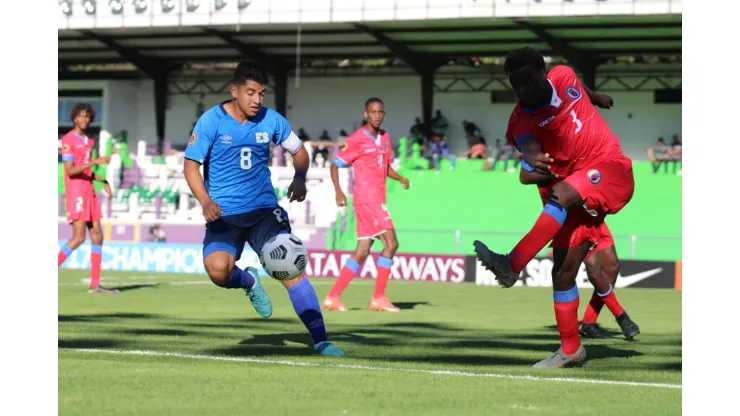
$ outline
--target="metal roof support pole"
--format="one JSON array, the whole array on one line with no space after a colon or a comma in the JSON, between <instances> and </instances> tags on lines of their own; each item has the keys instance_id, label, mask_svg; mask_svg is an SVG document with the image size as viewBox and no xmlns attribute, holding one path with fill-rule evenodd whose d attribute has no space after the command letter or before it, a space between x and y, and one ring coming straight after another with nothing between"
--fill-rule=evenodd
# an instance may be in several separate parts
<instances>
[{"instance_id":1,"label":"metal roof support pole","mask_svg":"<svg viewBox=\"0 0 740 416\"><path fill-rule=\"evenodd\" d=\"M165 129L166 125L166 112L168 96L168 74L164 72L154 76L154 92L155 114L155 122L157 138L157 154L164 156Z\"/></svg>"},{"instance_id":2,"label":"metal roof support pole","mask_svg":"<svg viewBox=\"0 0 740 416\"><path fill-rule=\"evenodd\" d=\"M275 100L275 110L285 117L287 118L287 99L288 91L287 87L288 83L288 76L287 71L283 70L278 72L273 75L274 88Z\"/></svg>"},{"instance_id":3,"label":"metal roof support pole","mask_svg":"<svg viewBox=\"0 0 740 416\"><path fill-rule=\"evenodd\" d=\"M426 132L431 132L431 124L433 116L434 96L434 81L436 68L430 68L420 73L421 79L421 89L422 111L422 121Z\"/></svg>"}]
</instances>

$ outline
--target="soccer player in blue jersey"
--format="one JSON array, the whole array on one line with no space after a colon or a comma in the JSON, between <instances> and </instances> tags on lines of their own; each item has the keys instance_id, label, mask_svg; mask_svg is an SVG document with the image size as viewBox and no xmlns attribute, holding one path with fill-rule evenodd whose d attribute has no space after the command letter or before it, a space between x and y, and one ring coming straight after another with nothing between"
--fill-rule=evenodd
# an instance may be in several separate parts
<instances>
[{"instance_id":1,"label":"soccer player in blue jersey","mask_svg":"<svg viewBox=\"0 0 740 416\"><path fill-rule=\"evenodd\" d=\"M278 205L268 166L271 143L282 147L293 155L294 179L288 190L290 201L304 201L306 194L306 174L309 167L309 155L285 118L276 111L262 106L268 76L266 70L252 60L238 63L229 89L233 99L212 107L201 116L195 126L185 153L184 173L189 187L202 206L204 216L207 222L203 246L204 266L212 282L225 289L244 289L259 316L266 318L272 315L272 303L261 285L255 268L241 270L236 265L247 242L256 253L260 254L265 243L278 234L291 232L288 214ZM344 353L328 340L323 318L316 293L308 279L299 277L292 280L280 282L286 287L295 311L311 334L315 350L323 355L340 356ZM203 164L203 177L198 171Z\"/></svg>"}]
</instances>

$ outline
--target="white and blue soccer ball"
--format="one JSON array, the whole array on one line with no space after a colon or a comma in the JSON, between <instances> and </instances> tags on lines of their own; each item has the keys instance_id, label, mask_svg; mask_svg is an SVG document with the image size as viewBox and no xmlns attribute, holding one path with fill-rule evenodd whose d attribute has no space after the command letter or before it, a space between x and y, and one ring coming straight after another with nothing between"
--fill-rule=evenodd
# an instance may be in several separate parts
<instances>
[{"instance_id":1,"label":"white and blue soccer ball","mask_svg":"<svg viewBox=\"0 0 740 416\"><path fill-rule=\"evenodd\" d=\"M263 247L261 258L262 265L266 272L272 277L278 280L291 280L303 275L308 262L308 252L306 247L303 243L300 238L292 234L283 233L277 235L269 240Z\"/></svg>"}]
</instances>

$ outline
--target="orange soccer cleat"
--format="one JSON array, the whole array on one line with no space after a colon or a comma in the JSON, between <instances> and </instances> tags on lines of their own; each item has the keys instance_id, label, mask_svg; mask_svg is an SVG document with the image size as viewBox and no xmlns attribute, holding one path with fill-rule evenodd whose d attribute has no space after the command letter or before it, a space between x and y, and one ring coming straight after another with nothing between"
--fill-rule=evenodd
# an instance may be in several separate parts
<instances>
[{"instance_id":1,"label":"orange soccer cleat","mask_svg":"<svg viewBox=\"0 0 740 416\"><path fill-rule=\"evenodd\" d=\"M323 308L328 310L339 311L347 311L347 309L338 296L327 296L324 300L322 304Z\"/></svg>"},{"instance_id":2,"label":"orange soccer cleat","mask_svg":"<svg viewBox=\"0 0 740 416\"><path fill-rule=\"evenodd\" d=\"M388 298L384 296L380 297L372 298L371 302L369 306L370 310L376 311L391 312L400 312L400 308L399 308L392 304Z\"/></svg>"}]
</instances>

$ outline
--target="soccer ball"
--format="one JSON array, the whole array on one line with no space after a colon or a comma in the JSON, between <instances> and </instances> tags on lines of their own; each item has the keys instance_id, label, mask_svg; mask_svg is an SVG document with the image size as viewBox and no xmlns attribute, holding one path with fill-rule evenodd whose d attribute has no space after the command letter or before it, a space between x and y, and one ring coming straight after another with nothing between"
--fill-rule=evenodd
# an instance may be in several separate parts
<instances>
[{"instance_id":1,"label":"soccer ball","mask_svg":"<svg viewBox=\"0 0 740 416\"><path fill-rule=\"evenodd\" d=\"M278 280L291 280L304 274L308 259L308 252L301 239L296 236L291 234L283 233L271 238L263 247L261 255L261 262L265 270L269 275Z\"/></svg>"}]
</instances>

